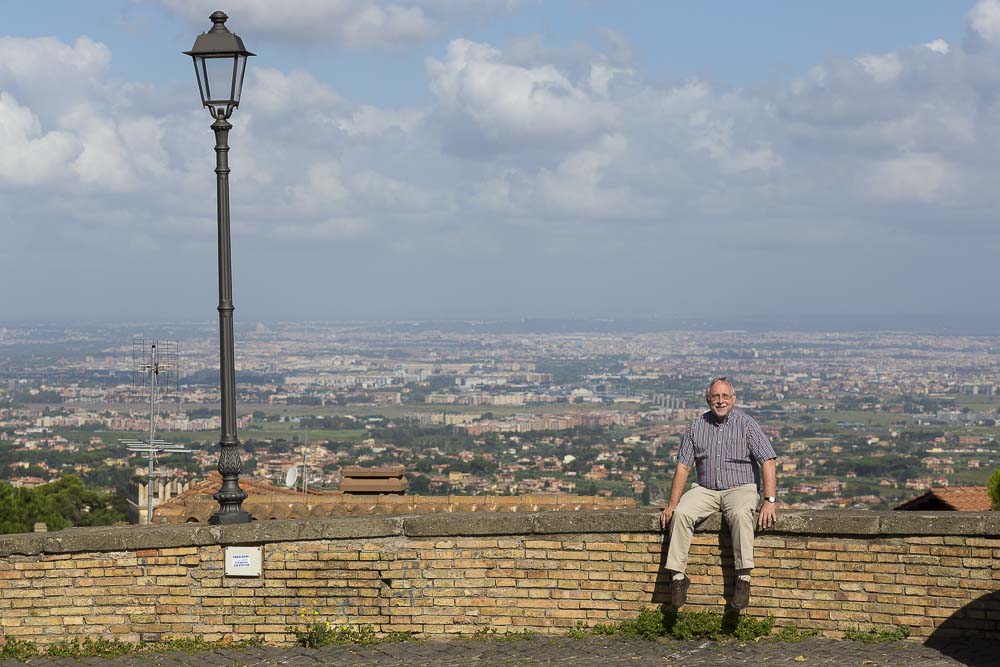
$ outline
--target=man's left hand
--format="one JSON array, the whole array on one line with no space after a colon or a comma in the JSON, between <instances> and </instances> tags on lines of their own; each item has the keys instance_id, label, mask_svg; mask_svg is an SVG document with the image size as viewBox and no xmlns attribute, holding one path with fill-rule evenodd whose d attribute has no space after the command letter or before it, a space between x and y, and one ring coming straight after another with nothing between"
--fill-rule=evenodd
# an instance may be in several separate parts
<instances>
[{"instance_id":1,"label":"man's left hand","mask_svg":"<svg viewBox=\"0 0 1000 667\"><path fill-rule=\"evenodd\" d=\"M758 523L758 527L762 529L774 527L776 520L776 509L775 504L764 500L759 512Z\"/></svg>"}]
</instances>

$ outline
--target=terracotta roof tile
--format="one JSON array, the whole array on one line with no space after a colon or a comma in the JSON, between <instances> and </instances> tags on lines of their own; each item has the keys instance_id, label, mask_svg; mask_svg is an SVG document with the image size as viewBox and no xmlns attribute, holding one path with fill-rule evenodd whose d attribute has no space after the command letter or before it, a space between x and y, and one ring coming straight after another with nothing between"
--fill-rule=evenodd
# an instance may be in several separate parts
<instances>
[{"instance_id":1,"label":"terracotta roof tile","mask_svg":"<svg viewBox=\"0 0 1000 667\"><path fill-rule=\"evenodd\" d=\"M957 487L949 487L933 488L922 494L899 505L894 509L911 511L932 510L982 512L991 510L991 503L986 486L961 486Z\"/></svg>"},{"instance_id":2,"label":"terracotta roof tile","mask_svg":"<svg viewBox=\"0 0 1000 667\"><path fill-rule=\"evenodd\" d=\"M344 466L341 472L343 478L351 477L356 478L397 478L405 476L405 467L402 465L388 465L386 466L367 467L357 466Z\"/></svg>"},{"instance_id":3,"label":"terracotta roof tile","mask_svg":"<svg viewBox=\"0 0 1000 667\"><path fill-rule=\"evenodd\" d=\"M307 501L301 493L254 478L240 477L240 487L249 494L242 507L258 520L340 516L388 515L423 513L484 511L489 512L530 512L548 510L622 509L636 507L635 499L565 494L535 494L519 496L426 496L399 494L358 495L309 489ZM221 475L212 472L206 480L192 485L187 490L155 508L153 515L155 524L206 522L219 507L212 496L221 486Z\"/></svg>"}]
</instances>

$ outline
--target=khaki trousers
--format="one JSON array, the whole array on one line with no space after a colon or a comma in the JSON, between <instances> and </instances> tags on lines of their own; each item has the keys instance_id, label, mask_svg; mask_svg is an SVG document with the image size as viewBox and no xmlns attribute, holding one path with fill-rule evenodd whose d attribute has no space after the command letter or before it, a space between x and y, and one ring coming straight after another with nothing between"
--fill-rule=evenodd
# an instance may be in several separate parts
<instances>
[{"instance_id":1,"label":"khaki trousers","mask_svg":"<svg viewBox=\"0 0 1000 667\"><path fill-rule=\"evenodd\" d=\"M755 515L759 500L756 484L752 483L721 491L711 490L696 484L683 495L672 516L670 527L670 538L665 569L681 573L685 572L695 525L712 513L721 511L730 528L736 570L753 568L753 547Z\"/></svg>"}]
</instances>

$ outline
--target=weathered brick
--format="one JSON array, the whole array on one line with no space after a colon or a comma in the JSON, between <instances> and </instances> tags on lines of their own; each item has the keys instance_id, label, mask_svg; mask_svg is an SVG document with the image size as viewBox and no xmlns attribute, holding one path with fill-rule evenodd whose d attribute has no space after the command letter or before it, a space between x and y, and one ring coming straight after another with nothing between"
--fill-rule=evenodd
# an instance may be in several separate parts
<instances>
[{"instance_id":1,"label":"weathered brick","mask_svg":"<svg viewBox=\"0 0 1000 667\"><path fill-rule=\"evenodd\" d=\"M164 626L163 633L195 630L205 636L271 636L292 641L284 626L293 621L299 605L319 609L332 623L363 622L404 624L432 634L450 632L489 616L491 624L542 628L572 627L578 620L628 618L663 595L661 534L622 534L594 539L590 536L485 538L456 537L445 540L320 540L268 545L264 577L258 580L225 579L220 572L221 547L210 545L172 554L158 549L111 557L100 554L59 554L60 558L14 557L0 562L0 627L40 632L57 640L66 627L116 628L123 636ZM795 534L758 538L753 609L833 633L859 624L855 615L866 615L869 624L908 623L918 636L925 636L951 612L995 588L1000 540L954 536L930 541L879 537L830 540ZM688 598L692 609L713 608L724 602L722 582L732 576L728 535L698 533L688 570L695 584ZM87 591L87 595L65 596L69 588Z\"/></svg>"}]
</instances>

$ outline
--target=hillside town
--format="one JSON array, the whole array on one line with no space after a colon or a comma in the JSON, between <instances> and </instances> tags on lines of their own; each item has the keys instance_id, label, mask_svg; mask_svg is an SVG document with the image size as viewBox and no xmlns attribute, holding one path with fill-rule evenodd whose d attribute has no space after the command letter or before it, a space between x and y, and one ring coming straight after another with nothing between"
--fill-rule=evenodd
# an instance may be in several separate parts
<instances>
[{"instance_id":1,"label":"hillside town","mask_svg":"<svg viewBox=\"0 0 1000 667\"><path fill-rule=\"evenodd\" d=\"M337 490L344 466L403 465L412 494L508 495L554 493L633 498L641 506L661 504L669 491L677 448L687 424L703 410L702 392L709 378L725 374L733 380L741 407L760 421L778 453L779 493L787 506L807 508L890 508L933 487L981 485L1000 464L994 433L1000 409L1000 337L877 333L625 330L576 322L577 331L547 331L496 323L257 326L239 332L237 387L244 474L281 485L292 468L304 473L312 490ZM133 339L148 340L152 333L124 326L97 328L4 328L0 336L0 479L21 487L38 486L72 473L103 493L133 494L147 473L147 461L121 444L148 438L152 406L155 434L192 451L165 455L157 460L159 484L187 484L204 479L218 462L218 381L210 328L174 327L163 332L181 349L176 373L162 377L154 405L149 400L148 376L137 372Z\"/></svg>"}]
</instances>

